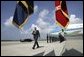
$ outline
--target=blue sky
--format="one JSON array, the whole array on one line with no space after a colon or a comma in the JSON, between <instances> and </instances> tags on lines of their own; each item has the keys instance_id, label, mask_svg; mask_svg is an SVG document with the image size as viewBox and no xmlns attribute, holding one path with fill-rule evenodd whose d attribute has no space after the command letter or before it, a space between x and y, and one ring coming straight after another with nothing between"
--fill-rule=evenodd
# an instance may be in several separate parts
<instances>
[{"instance_id":1,"label":"blue sky","mask_svg":"<svg viewBox=\"0 0 84 57\"><path fill-rule=\"evenodd\" d=\"M28 22L23 26L23 30L21 30L17 28L11 24L11 21L13 17L16 5L16 1L1 1L1 39L4 40L12 40L24 38L30 38L28 37L32 38L31 31L32 33L32 29L34 26L38 28L43 36L46 36L43 34L47 33L59 31L61 29L59 25L58 27L56 23L55 24L55 19L54 14L55 6L54 1L34 1L34 12L35 10L34 14L33 14L28 18ZM66 1L69 15L70 19L70 23L73 24L74 24L74 22L75 20L76 22L75 23L81 23L83 22L83 2L81 1Z\"/></svg>"}]
</instances>

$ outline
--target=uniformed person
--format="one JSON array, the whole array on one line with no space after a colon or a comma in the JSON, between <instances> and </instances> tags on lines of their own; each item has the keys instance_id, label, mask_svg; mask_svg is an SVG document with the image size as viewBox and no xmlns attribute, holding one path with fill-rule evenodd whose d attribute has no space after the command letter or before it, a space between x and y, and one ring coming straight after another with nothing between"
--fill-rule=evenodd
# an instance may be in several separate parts
<instances>
[{"instance_id":1,"label":"uniformed person","mask_svg":"<svg viewBox=\"0 0 84 57\"><path fill-rule=\"evenodd\" d=\"M59 35L60 43L64 41L65 40L64 33L64 29L63 28L61 33L60 31Z\"/></svg>"}]
</instances>

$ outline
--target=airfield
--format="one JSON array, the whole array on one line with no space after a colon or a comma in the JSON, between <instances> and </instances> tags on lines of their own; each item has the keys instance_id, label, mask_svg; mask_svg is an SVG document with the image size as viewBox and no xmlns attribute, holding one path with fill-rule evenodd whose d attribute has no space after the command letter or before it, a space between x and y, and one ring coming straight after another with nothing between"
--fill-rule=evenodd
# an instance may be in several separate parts
<instances>
[{"instance_id":1,"label":"airfield","mask_svg":"<svg viewBox=\"0 0 84 57\"><path fill-rule=\"evenodd\" d=\"M61 43L58 41L53 42L51 43L47 43L47 41L38 41L38 42L40 46L39 48L33 49L32 48L32 47L34 43L34 41L30 42L26 42L14 41L1 41L1 56L83 56L83 35L78 35L74 36L66 36L66 41L65 41Z\"/></svg>"}]
</instances>

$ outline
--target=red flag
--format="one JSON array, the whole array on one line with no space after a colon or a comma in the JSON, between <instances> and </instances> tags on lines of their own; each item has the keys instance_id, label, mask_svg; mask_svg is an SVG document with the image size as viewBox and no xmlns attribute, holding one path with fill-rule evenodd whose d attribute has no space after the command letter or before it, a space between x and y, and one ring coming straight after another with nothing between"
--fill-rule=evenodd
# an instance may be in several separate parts
<instances>
[{"instance_id":1,"label":"red flag","mask_svg":"<svg viewBox=\"0 0 84 57\"><path fill-rule=\"evenodd\" d=\"M66 1L55 1L56 12L55 13L57 23L60 24L63 28L67 28L66 27L68 24L69 20L67 8L66 3Z\"/></svg>"}]
</instances>

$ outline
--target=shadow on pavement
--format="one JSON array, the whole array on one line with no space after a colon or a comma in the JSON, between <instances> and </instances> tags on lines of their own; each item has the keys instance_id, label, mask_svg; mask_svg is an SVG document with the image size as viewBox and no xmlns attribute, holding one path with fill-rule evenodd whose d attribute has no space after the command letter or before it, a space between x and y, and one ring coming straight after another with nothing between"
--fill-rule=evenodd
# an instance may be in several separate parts
<instances>
[{"instance_id":1,"label":"shadow on pavement","mask_svg":"<svg viewBox=\"0 0 84 57\"><path fill-rule=\"evenodd\" d=\"M44 52L40 53L32 56L43 56Z\"/></svg>"},{"instance_id":2,"label":"shadow on pavement","mask_svg":"<svg viewBox=\"0 0 84 57\"><path fill-rule=\"evenodd\" d=\"M84 55L80 52L74 49L67 50L67 48L64 53L63 52L62 56L82 56Z\"/></svg>"},{"instance_id":3,"label":"shadow on pavement","mask_svg":"<svg viewBox=\"0 0 84 57\"><path fill-rule=\"evenodd\" d=\"M54 50L49 53L44 56L55 56ZM32 56L43 56L44 52L40 53Z\"/></svg>"},{"instance_id":4,"label":"shadow on pavement","mask_svg":"<svg viewBox=\"0 0 84 57\"><path fill-rule=\"evenodd\" d=\"M55 54L54 50L49 53L44 56L55 56Z\"/></svg>"}]
</instances>

